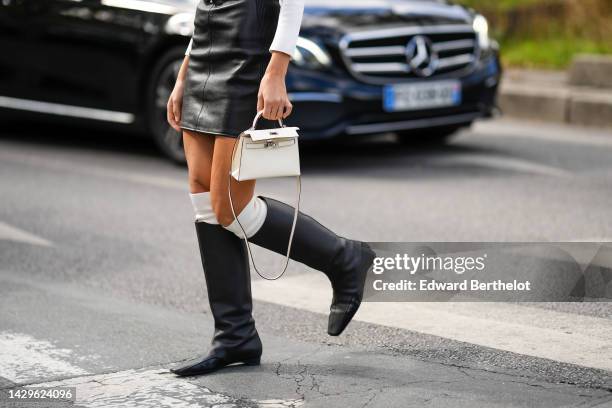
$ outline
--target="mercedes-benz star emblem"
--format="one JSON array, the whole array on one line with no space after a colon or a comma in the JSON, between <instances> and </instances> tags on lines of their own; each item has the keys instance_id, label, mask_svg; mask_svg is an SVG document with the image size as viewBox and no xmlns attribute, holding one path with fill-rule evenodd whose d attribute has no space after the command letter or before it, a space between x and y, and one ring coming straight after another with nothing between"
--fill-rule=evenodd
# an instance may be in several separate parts
<instances>
[{"instance_id":1,"label":"mercedes-benz star emblem","mask_svg":"<svg viewBox=\"0 0 612 408\"><path fill-rule=\"evenodd\" d=\"M434 50L432 42L429 38L423 36L417 35L410 40L406 46L405 54L409 67L414 74L421 77L428 77L434 74L437 67L439 59L436 51Z\"/></svg>"}]
</instances>

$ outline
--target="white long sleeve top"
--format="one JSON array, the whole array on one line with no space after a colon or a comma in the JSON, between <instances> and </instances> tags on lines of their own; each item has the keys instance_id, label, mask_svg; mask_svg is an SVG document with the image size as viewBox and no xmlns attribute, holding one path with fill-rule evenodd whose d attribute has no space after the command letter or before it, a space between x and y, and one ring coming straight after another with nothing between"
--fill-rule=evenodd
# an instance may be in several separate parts
<instances>
[{"instance_id":1,"label":"white long sleeve top","mask_svg":"<svg viewBox=\"0 0 612 408\"><path fill-rule=\"evenodd\" d=\"M280 10L276 32L270 47L268 51L279 51L292 56L295 48L299 33L302 20L305 0L279 0L280 6ZM192 38L186 51L185 55L189 55L193 44Z\"/></svg>"}]
</instances>

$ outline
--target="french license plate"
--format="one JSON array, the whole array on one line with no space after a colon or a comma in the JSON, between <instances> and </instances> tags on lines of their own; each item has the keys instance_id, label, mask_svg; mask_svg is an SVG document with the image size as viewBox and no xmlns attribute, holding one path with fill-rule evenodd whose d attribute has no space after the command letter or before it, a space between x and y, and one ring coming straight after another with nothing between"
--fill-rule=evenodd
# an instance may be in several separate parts
<instances>
[{"instance_id":1,"label":"french license plate","mask_svg":"<svg viewBox=\"0 0 612 408\"><path fill-rule=\"evenodd\" d=\"M400 84L386 85L383 90L383 106L384 110L389 112L415 110L453 106L461 104L462 98L462 91L460 82L453 80L430 82L415 84Z\"/></svg>"}]
</instances>

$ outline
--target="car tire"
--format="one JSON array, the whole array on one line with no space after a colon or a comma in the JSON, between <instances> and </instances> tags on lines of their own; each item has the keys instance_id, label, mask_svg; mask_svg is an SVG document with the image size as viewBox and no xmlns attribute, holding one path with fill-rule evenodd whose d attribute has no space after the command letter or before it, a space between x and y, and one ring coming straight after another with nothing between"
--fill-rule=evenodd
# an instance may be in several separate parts
<instances>
[{"instance_id":1,"label":"car tire","mask_svg":"<svg viewBox=\"0 0 612 408\"><path fill-rule=\"evenodd\" d=\"M152 72L151 78L147 92L147 114L149 129L152 135L154 141L163 154L175 163L182 164L186 163L182 137L182 133L175 130L168 124L166 111L169 97L174 87L177 75L184 58L184 48L175 48L165 53L159 60Z\"/></svg>"},{"instance_id":2,"label":"car tire","mask_svg":"<svg viewBox=\"0 0 612 408\"><path fill-rule=\"evenodd\" d=\"M399 142L403 144L428 146L441 145L448 143L451 138L462 128L470 127L472 123L466 123L464 124L429 128L425 129L411 130L396 132L397 137Z\"/></svg>"}]
</instances>

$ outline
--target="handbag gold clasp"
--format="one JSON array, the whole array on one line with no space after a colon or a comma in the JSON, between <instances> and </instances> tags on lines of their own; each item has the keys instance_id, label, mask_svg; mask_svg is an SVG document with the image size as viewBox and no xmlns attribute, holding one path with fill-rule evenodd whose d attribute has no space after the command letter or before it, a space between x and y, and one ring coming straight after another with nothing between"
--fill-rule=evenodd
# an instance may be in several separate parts
<instances>
[{"instance_id":1,"label":"handbag gold clasp","mask_svg":"<svg viewBox=\"0 0 612 408\"><path fill-rule=\"evenodd\" d=\"M272 147L273 148L277 148L278 146L278 142L275 141L270 139L271 140L266 140L264 144L264 148L268 148Z\"/></svg>"}]
</instances>

